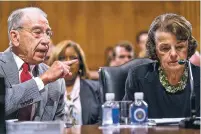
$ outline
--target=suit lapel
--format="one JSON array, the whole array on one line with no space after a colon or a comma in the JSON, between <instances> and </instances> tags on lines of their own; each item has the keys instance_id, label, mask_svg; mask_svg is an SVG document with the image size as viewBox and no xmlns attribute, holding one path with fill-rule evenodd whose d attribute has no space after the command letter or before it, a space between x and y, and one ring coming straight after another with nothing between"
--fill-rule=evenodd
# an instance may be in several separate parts
<instances>
[{"instance_id":1,"label":"suit lapel","mask_svg":"<svg viewBox=\"0 0 201 134\"><path fill-rule=\"evenodd\" d=\"M21 83L20 82L19 79L19 73L16 62L15 61L12 54L9 47L3 54L1 59L0 60L6 64L2 64L1 69L2 67L3 73L5 73L6 78L8 81L9 86L12 87L12 85ZM37 110L36 119L33 120L41 120L42 117L44 112L44 109L46 105L48 97L48 85L46 85L43 90L40 91L42 100L41 99L40 103L36 104L37 105L36 112ZM34 74L35 78L37 76L39 76L44 73L44 72L40 66L41 65L37 65L35 68Z\"/></svg>"},{"instance_id":2,"label":"suit lapel","mask_svg":"<svg viewBox=\"0 0 201 134\"><path fill-rule=\"evenodd\" d=\"M89 116L90 110L89 108L90 108L89 104L90 106L89 102L89 98L88 94L89 94L86 86L84 86L84 82L81 78L80 83L80 98L82 110L82 120L83 124L87 124L89 120Z\"/></svg>"},{"instance_id":3,"label":"suit lapel","mask_svg":"<svg viewBox=\"0 0 201 134\"><path fill-rule=\"evenodd\" d=\"M42 120L42 119L44 112L45 107L48 99L48 94L49 86L48 85L50 84L48 84L44 87L45 88L40 91L42 100L40 102L38 105L39 105L38 108L38 113L39 119L37 120ZM38 76L39 76L43 74L45 72L41 69L40 65L40 64L35 67L35 73L36 71Z\"/></svg>"},{"instance_id":4,"label":"suit lapel","mask_svg":"<svg viewBox=\"0 0 201 134\"><path fill-rule=\"evenodd\" d=\"M6 50L8 51L5 51L2 57L2 59L0 59L1 60L6 64L2 64L2 69L5 74L7 80L8 80L10 87L12 87L12 85L17 84L19 84L19 75L17 65L15 61L11 52L12 51Z\"/></svg>"}]
</instances>

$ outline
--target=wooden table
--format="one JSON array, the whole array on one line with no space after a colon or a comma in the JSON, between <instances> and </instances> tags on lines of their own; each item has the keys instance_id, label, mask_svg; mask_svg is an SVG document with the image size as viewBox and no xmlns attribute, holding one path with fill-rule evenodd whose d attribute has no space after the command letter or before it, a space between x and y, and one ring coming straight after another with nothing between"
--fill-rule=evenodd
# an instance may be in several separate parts
<instances>
[{"instance_id":1,"label":"wooden table","mask_svg":"<svg viewBox=\"0 0 201 134\"><path fill-rule=\"evenodd\" d=\"M112 129L108 129L106 130L97 128L100 126L94 125L82 125L84 126L79 126L70 128L66 128L64 134L200 134L200 130L188 129L179 128L178 126L156 126L145 128L130 128Z\"/></svg>"}]
</instances>

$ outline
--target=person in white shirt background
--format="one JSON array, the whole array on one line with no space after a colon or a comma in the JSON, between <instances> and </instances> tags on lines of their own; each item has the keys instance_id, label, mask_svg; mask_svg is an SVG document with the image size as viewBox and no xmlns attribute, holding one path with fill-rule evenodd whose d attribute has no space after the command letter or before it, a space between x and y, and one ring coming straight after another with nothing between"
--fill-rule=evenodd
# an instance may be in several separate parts
<instances>
[{"instance_id":1,"label":"person in white shirt background","mask_svg":"<svg viewBox=\"0 0 201 134\"><path fill-rule=\"evenodd\" d=\"M66 93L65 97L66 107L65 105L67 118L66 123L68 123L74 125L84 125L91 124L100 123L101 119L100 117L101 109L101 102L102 94L99 87L99 83L98 81L90 80L89 77L89 70L87 66L84 53L82 49L78 43L69 40L65 40L60 42L55 46L55 47L50 57L49 62L48 64L51 65L54 61L58 60L63 61L69 61L77 59L79 61L76 63L71 65L70 71L72 72L72 76L67 76L65 77L66 87Z\"/></svg>"}]
</instances>

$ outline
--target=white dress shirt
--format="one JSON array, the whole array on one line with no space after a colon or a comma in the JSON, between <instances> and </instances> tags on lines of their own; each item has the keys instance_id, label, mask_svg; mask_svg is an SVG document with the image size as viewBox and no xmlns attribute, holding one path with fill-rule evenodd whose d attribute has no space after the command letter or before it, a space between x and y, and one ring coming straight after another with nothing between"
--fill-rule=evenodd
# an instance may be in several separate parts
<instances>
[{"instance_id":1,"label":"white dress shirt","mask_svg":"<svg viewBox=\"0 0 201 134\"><path fill-rule=\"evenodd\" d=\"M34 77L33 74L33 72L35 65L30 65L30 69L29 73L30 73L32 77L35 81L38 87L39 91L43 89L44 88L44 84L42 80L38 77ZM19 73L19 79L20 81L20 76L22 72L22 66L24 63L24 61L17 56L17 55L12 52L15 62L16 62ZM36 106L34 103L32 106L32 110L30 119L31 121L35 113Z\"/></svg>"},{"instance_id":2,"label":"white dress shirt","mask_svg":"<svg viewBox=\"0 0 201 134\"><path fill-rule=\"evenodd\" d=\"M33 70L35 66L36 65L30 65L30 72L28 73L30 73L32 77L35 81L38 87L39 91L43 89L44 88L44 84L42 80L38 77L33 77ZM22 71L22 66L24 63L24 61L17 56L17 55L12 52L13 56L18 68L19 74L19 81L20 79L20 75Z\"/></svg>"},{"instance_id":3,"label":"white dress shirt","mask_svg":"<svg viewBox=\"0 0 201 134\"><path fill-rule=\"evenodd\" d=\"M73 116L75 117L76 121L76 125L82 125L82 110L80 98L80 77L78 76L75 81L71 94L70 93L71 100L68 100L67 97L67 90L65 93L65 110L67 115L67 119L68 121L70 116L71 116L70 114L71 110L70 112L70 107L72 108L73 112Z\"/></svg>"}]
</instances>

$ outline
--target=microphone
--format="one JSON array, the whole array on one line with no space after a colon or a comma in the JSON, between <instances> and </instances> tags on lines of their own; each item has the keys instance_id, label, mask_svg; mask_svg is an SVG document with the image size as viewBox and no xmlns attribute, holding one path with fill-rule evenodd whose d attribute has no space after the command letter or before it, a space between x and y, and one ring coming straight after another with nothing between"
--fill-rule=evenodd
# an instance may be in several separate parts
<instances>
[{"instance_id":1,"label":"microphone","mask_svg":"<svg viewBox=\"0 0 201 134\"><path fill-rule=\"evenodd\" d=\"M189 73L190 85L191 92L190 95L190 117L186 118L185 119L180 121L179 123L179 127L183 128L187 128L200 129L200 118L196 118L196 108L195 104L196 106L195 97L196 97L194 89L194 82L192 74L192 70L190 61L188 60L180 60L179 59L178 64L182 65L184 64L188 64Z\"/></svg>"},{"instance_id":2,"label":"microphone","mask_svg":"<svg viewBox=\"0 0 201 134\"><path fill-rule=\"evenodd\" d=\"M185 64L186 62L187 64L187 60L180 60L177 62L181 65Z\"/></svg>"}]
</instances>

